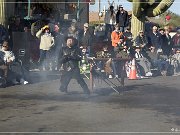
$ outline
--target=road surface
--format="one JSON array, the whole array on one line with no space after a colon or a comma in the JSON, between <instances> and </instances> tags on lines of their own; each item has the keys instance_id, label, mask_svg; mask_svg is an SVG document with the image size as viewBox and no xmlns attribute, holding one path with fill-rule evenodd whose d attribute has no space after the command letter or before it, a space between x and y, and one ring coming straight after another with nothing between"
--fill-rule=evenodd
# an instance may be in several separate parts
<instances>
[{"instance_id":1,"label":"road surface","mask_svg":"<svg viewBox=\"0 0 180 135\"><path fill-rule=\"evenodd\" d=\"M65 94L59 91L59 79L40 81L36 83L25 85L18 85L5 88L0 88L0 133L13 132L39 132L52 134L52 132L57 133L70 133L74 134L76 133L80 134L85 133L93 134L97 133L106 134L131 134L135 133L144 135L145 133L160 134L180 133L180 76L172 77L168 76L166 77L157 77L148 79L136 80L125 80L125 88L123 89L119 87L121 94L119 95L110 88L107 84L100 80L96 79L95 87L90 97L88 98L84 95L82 90L75 80L72 80L69 86L70 94ZM116 79L112 81L118 85L120 84ZM88 80L86 80L87 84Z\"/></svg>"}]
</instances>

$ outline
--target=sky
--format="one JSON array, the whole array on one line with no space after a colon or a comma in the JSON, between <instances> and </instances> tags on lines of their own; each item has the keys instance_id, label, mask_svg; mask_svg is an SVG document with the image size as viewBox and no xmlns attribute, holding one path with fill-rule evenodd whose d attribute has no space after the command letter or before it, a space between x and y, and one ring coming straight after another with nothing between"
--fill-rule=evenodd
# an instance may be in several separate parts
<instances>
[{"instance_id":1,"label":"sky","mask_svg":"<svg viewBox=\"0 0 180 135\"><path fill-rule=\"evenodd\" d=\"M94 5L90 5L90 11L99 11L99 7L98 9L99 5L98 2L100 1L101 11L102 11L105 5L107 9L108 7L108 0L94 0L96 1L96 4ZM123 5L124 9L128 11L129 11L133 8L132 7L131 3L126 0L114 0L115 3L119 5ZM180 16L180 0L175 0L174 2L169 9L171 11L174 13L179 14ZM111 3L113 0L110 0Z\"/></svg>"}]
</instances>

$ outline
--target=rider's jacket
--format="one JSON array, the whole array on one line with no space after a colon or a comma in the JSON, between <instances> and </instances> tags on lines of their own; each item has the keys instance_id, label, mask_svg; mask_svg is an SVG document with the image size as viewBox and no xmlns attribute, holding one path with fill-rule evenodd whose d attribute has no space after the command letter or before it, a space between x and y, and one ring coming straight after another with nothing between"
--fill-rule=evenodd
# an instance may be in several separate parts
<instances>
[{"instance_id":1,"label":"rider's jacket","mask_svg":"<svg viewBox=\"0 0 180 135\"><path fill-rule=\"evenodd\" d=\"M76 68L79 68L79 62L81 59L82 58L80 49L76 46L74 46L70 48L68 46L62 47L61 51L60 49L59 60L59 67L61 67L63 63L63 69L66 71L70 71Z\"/></svg>"}]
</instances>

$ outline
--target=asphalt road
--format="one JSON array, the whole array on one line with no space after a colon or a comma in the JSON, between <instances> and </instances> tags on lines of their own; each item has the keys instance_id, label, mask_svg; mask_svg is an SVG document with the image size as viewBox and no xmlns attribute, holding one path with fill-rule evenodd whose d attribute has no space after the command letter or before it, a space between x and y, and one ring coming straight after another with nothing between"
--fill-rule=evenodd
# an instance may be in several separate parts
<instances>
[{"instance_id":1,"label":"asphalt road","mask_svg":"<svg viewBox=\"0 0 180 135\"><path fill-rule=\"evenodd\" d=\"M148 79L136 80L125 80L125 88L119 87L121 94L119 95L110 88L107 84L100 80L96 80L95 87L90 97L88 98L83 94L82 90L75 80L72 80L69 87L70 94L65 94L59 91L59 81L58 79L34 83L34 84L12 86L7 88L0 88L0 132L4 134L8 132L18 132L20 133L31 132L31 134L40 132L46 134L60 133L63 134L67 133L71 134L127 134L129 135L134 134L143 135L147 133L150 134L161 134L180 133L180 76L174 77L167 76L169 77L157 77ZM116 79L112 81L118 85L120 84Z\"/></svg>"}]
</instances>

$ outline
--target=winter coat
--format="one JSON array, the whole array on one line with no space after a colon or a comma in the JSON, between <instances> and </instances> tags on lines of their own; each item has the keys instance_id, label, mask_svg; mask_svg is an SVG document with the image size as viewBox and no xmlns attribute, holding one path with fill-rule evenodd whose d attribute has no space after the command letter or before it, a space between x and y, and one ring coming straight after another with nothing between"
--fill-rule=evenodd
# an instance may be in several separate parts
<instances>
[{"instance_id":1,"label":"winter coat","mask_svg":"<svg viewBox=\"0 0 180 135\"><path fill-rule=\"evenodd\" d=\"M117 47L117 46L120 41L120 37L121 39L123 35L124 39L126 37L124 37L122 32L119 32L113 31L111 34L112 45L113 47Z\"/></svg>"},{"instance_id":2,"label":"winter coat","mask_svg":"<svg viewBox=\"0 0 180 135\"><path fill-rule=\"evenodd\" d=\"M85 35L83 30L83 32L81 32L80 36L81 34L80 38L81 36L80 40L82 41L80 41L82 46L92 46L94 34L93 31L90 30L90 28L86 31Z\"/></svg>"},{"instance_id":3,"label":"winter coat","mask_svg":"<svg viewBox=\"0 0 180 135\"><path fill-rule=\"evenodd\" d=\"M127 27L129 23L128 14L128 12L124 10L123 12L118 11L116 15L116 24L119 24L120 27Z\"/></svg>"},{"instance_id":4,"label":"winter coat","mask_svg":"<svg viewBox=\"0 0 180 135\"><path fill-rule=\"evenodd\" d=\"M158 33L154 34L155 33L150 33L148 36L148 44L151 46L155 47L155 49L161 48L160 47L160 36L162 36Z\"/></svg>"},{"instance_id":5,"label":"winter coat","mask_svg":"<svg viewBox=\"0 0 180 135\"><path fill-rule=\"evenodd\" d=\"M50 35L52 34L47 33L49 34L43 33L42 32L43 30L42 29L40 30L36 33L36 37L40 38L40 49L45 50L50 50L51 48L54 44L54 37Z\"/></svg>"},{"instance_id":6,"label":"winter coat","mask_svg":"<svg viewBox=\"0 0 180 135\"><path fill-rule=\"evenodd\" d=\"M70 71L76 68L79 68L79 62L81 59L82 58L80 49L76 46L74 46L70 48L67 46L63 47L60 51L59 56L59 60L58 64L60 68L63 63L63 67L65 71Z\"/></svg>"}]
</instances>

